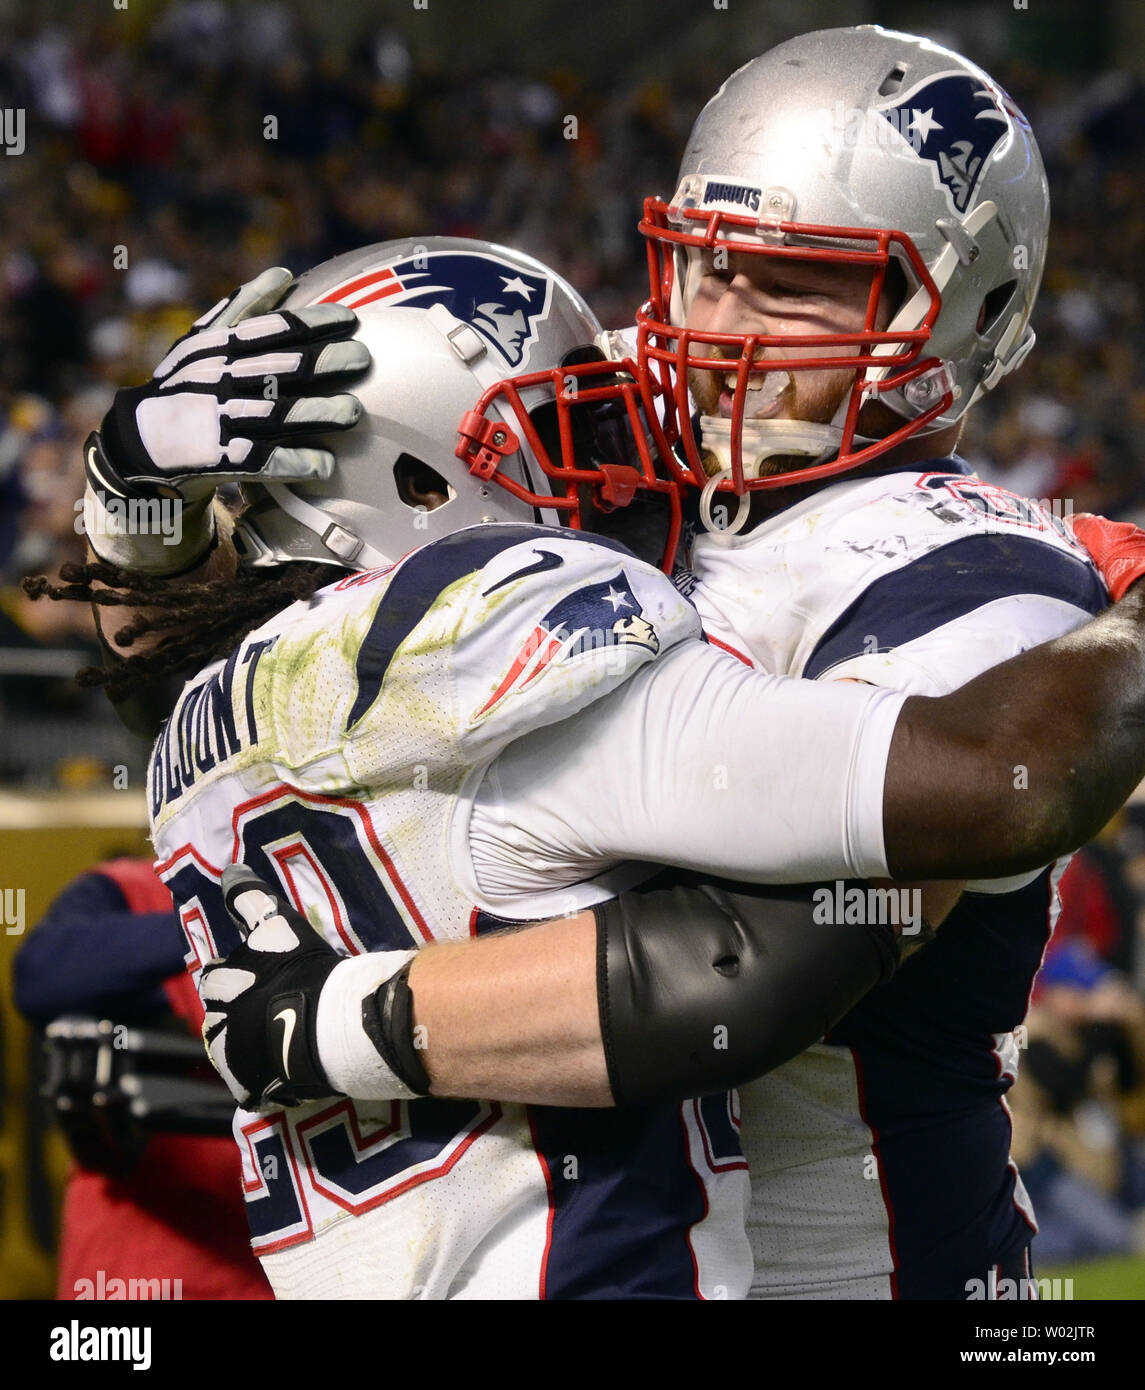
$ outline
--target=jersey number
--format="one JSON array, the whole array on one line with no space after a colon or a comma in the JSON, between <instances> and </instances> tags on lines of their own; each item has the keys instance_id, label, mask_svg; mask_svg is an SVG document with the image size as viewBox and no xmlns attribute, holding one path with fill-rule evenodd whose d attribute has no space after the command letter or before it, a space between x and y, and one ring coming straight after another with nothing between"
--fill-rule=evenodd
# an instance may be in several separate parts
<instances>
[{"instance_id":1,"label":"jersey number","mask_svg":"<svg viewBox=\"0 0 1145 1390\"><path fill-rule=\"evenodd\" d=\"M241 1130L244 1153L244 1188L254 1248L264 1254L307 1240L314 1232L306 1194L311 1190L351 1213L360 1213L450 1171L480 1135L500 1119L501 1107L495 1103L425 1100L391 1103L383 1120L365 1121L351 1101L344 1098L294 1119L282 1114L250 1121ZM323 924L332 944L346 952L409 949L430 935L360 804L279 787L240 810L235 819L242 860L270 882L279 884L301 912L310 904L321 903ZM217 873L188 850L171 862L163 877L175 900L189 945L188 966L195 978L204 964L239 945L239 936L223 905Z\"/></svg>"}]
</instances>

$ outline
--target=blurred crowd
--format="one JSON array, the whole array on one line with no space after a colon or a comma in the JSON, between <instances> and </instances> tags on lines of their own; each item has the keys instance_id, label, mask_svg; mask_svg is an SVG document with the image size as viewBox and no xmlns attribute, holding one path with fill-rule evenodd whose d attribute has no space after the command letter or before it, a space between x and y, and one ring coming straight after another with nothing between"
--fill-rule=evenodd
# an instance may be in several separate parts
<instances>
[{"instance_id":1,"label":"blurred crowd","mask_svg":"<svg viewBox=\"0 0 1145 1390\"><path fill-rule=\"evenodd\" d=\"M91 620L78 605L28 604L10 586L24 574L82 555L74 505L80 491L80 444L117 385L145 379L168 345L207 305L269 263L296 270L370 241L409 234L479 235L518 246L555 265L583 290L607 326L626 325L646 288L644 249L635 227L642 195L670 190L690 122L726 73L685 50L641 79L530 70L527 55L478 66L459 45L448 61L420 55L397 33L367 22L354 40L337 47L312 31L300 8L275 0L232 9L217 0L176 0L141 32L90 6L61 25L13 22L0 37L0 106L26 111L26 152L0 159L0 578L0 649L7 651L2 694L8 716L28 719L22 738L5 740L0 780L84 779L92 774L89 734L72 750L63 720L102 726L103 705L59 680L45 707L43 679L56 669L41 650L92 653ZM1040 344L1020 373L972 416L964 450L986 476L1028 496L1070 498L1075 508L1145 516L1145 476L1133 444L1145 421L1142 265L1145 260L1145 183L1137 176L1145 137L1145 91L1122 73L1108 72L1080 82L1017 66L998 73L1032 118L1049 168L1054 214L1048 268L1036 323Z\"/></svg>"},{"instance_id":2,"label":"blurred crowd","mask_svg":"<svg viewBox=\"0 0 1145 1390\"><path fill-rule=\"evenodd\" d=\"M297 11L274 2L232 10L214 0L172 3L135 43L117 15L76 14L65 27L36 23L0 31L0 107L26 110L26 151L0 162L0 586L0 710L8 725L0 756L0 783L105 782L107 762L138 771L139 748L121 736L100 696L78 692L67 680L44 679L97 657L91 618L78 604L29 603L14 586L20 577L84 556L74 505L82 490L81 445L118 385L141 381L202 310L270 263L301 271L335 254L378 240L412 234L478 235L523 247L565 271L611 325L628 322L644 291L643 251L635 231L639 194L667 186L692 117L721 76L714 70L688 73L685 91L669 102L665 83L602 90L570 72L530 77L503 65L495 76L466 69L463 51L449 71L415 57L398 34L369 27L342 49L321 42ZM575 139L566 139L565 113L576 113Z\"/></svg>"},{"instance_id":3,"label":"blurred crowd","mask_svg":"<svg viewBox=\"0 0 1145 1390\"><path fill-rule=\"evenodd\" d=\"M644 247L635 229L642 195L672 190L677 160L693 118L727 72L685 51L641 80L529 69L527 52L490 70L468 62L461 44L448 64L419 55L398 33L366 23L352 44L323 43L297 8L272 0L233 11L217 0L175 0L141 38L111 15L80 14L60 28L39 20L0 31L0 108L26 110L26 152L0 159L0 716L0 785L106 785L109 764L139 770L145 751L118 727L102 696L76 690L67 673L97 655L90 615L80 604L29 604L15 586L20 577L84 556L74 505L82 490L81 444L118 385L140 381L202 309L270 263L300 271L334 254L387 237L432 233L482 236L523 248L557 267L583 291L607 326L625 326L646 290ZM1145 87L1119 71L1068 77L1013 64L995 72L1030 116L1048 167L1054 215L1047 270L1035 323L1040 343L1021 370L972 414L963 450L985 476L1020 493L1145 522L1145 468L1138 456L1145 429ZM1145 1250L1145 936L1145 821L1128 812L1076 860L1063 886L1066 908L1033 1003L1015 1109L1015 1149L1043 1223L1037 1252L1044 1263L1097 1252Z\"/></svg>"},{"instance_id":4,"label":"blurred crowd","mask_svg":"<svg viewBox=\"0 0 1145 1390\"><path fill-rule=\"evenodd\" d=\"M1050 1266L1102 1255L1145 1255L1145 806L1132 806L1120 813L1099 839L1075 855L1061 881L1062 911L1035 986L1029 1014L1016 1039L1021 1050L1019 1079L1009 1096L1014 1125L1013 1152L1037 1215L1040 1230L1033 1247L1035 1266Z\"/></svg>"}]
</instances>

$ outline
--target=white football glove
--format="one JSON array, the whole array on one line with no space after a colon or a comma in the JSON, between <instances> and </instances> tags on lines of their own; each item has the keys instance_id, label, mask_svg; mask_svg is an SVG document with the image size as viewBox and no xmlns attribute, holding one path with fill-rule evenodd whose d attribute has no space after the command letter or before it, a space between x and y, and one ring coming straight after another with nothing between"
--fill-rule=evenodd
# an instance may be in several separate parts
<instances>
[{"instance_id":1,"label":"white football glove","mask_svg":"<svg viewBox=\"0 0 1145 1390\"><path fill-rule=\"evenodd\" d=\"M290 310L275 309L294 281L289 270L270 268L209 310L166 354L147 384L118 391L99 431L91 433L84 447L88 485L84 519L93 550L109 562L154 571L188 568L196 557L186 551L209 548L214 528L205 524L207 503L222 482L329 478L335 465L332 451L298 444L299 438L352 427L361 416L361 405L354 395L328 390L369 369L369 349L351 338L358 321L350 309L332 304ZM154 538L134 536L114 521L130 500L157 498L188 505L189 521L204 522L178 552L157 550Z\"/></svg>"},{"instance_id":2,"label":"white football glove","mask_svg":"<svg viewBox=\"0 0 1145 1390\"><path fill-rule=\"evenodd\" d=\"M350 309L333 304L270 312L294 281L284 268L271 268L208 311L166 354L147 384L119 390L97 436L103 458L88 459L92 482L117 496L179 496L188 501L212 491L219 482L258 479L329 478L335 462L331 451L296 447L282 441L352 426L361 416L360 402L350 394L325 395L328 379L362 374L371 364L367 347L351 338L358 321Z\"/></svg>"}]
</instances>

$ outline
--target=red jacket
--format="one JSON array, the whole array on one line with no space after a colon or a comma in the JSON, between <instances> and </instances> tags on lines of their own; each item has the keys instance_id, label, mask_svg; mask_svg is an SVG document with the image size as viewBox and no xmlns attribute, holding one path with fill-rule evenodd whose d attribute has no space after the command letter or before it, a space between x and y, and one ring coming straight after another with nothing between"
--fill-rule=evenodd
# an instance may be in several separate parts
<instances>
[{"instance_id":1,"label":"red jacket","mask_svg":"<svg viewBox=\"0 0 1145 1390\"><path fill-rule=\"evenodd\" d=\"M251 1252L242 1196L239 1153L229 1137L154 1135L139 1164L125 1181L74 1166L67 1185L61 1224L57 1298L119 1296L112 1280L160 1280L163 1297L190 1299L269 1299L274 1296L256 1258ZM171 911L171 897L145 860L120 859L96 866L119 886L132 913ZM198 1034L203 1012L188 975L181 974L163 984L174 1011Z\"/></svg>"}]
</instances>

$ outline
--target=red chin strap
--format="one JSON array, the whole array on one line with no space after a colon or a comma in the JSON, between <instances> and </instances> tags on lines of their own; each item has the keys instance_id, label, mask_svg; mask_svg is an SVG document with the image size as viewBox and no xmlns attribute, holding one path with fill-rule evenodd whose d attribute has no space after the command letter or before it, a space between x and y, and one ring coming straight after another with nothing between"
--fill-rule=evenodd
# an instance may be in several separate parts
<instances>
[{"instance_id":1,"label":"red chin strap","mask_svg":"<svg viewBox=\"0 0 1145 1390\"><path fill-rule=\"evenodd\" d=\"M591 488L593 506L606 513L627 505L640 493L658 493L668 498L668 531L660 568L671 574L682 528L682 506L679 469L654 407L647 404L657 393L656 386L641 387L634 361L604 359L502 379L485 390L472 410L462 416L455 453L473 477L499 485L530 507L561 512L564 523L572 529L585 529L580 488ZM593 408L619 402L624 416L612 422L625 431L626 457L579 459L574 427L574 410L589 424ZM551 388L556 410L559 458L549 451L520 393L544 385ZM552 492L536 492L504 472L502 465L521 451L523 442L535 463L552 483ZM512 418L520 434L504 422ZM499 415L489 415L494 404L499 407ZM582 456L586 442L579 440Z\"/></svg>"},{"instance_id":2,"label":"red chin strap","mask_svg":"<svg viewBox=\"0 0 1145 1390\"><path fill-rule=\"evenodd\" d=\"M679 465L684 482L702 488L710 484L694 425L687 378L689 369L736 373L730 432L731 473L715 487L739 495L832 477L850 471L900 444L946 412L953 403L953 382L936 378L919 386L936 397L923 412L883 438L854 450L859 413L865 401L902 388L942 365L936 357L920 357L941 307L941 295L910 237L897 230L840 227L756 218L748 215L674 207L657 198L646 198L639 229L647 242L651 298L638 312L637 378L644 391L647 410L657 398L662 404L664 436L685 461ZM671 323L676 247L834 264L870 266L872 273L863 329L853 333L790 335L746 335L691 330ZM835 370L855 371L837 455L828 462L758 479L744 476L743 431L749 377L776 371ZM893 332L876 330L878 307L893 246L898 246L930 298L927 311L918 328ZM847 356L755 359L756 350L802 348L860 349ZM855 248L785 244L792 237L855 242ZM881 381L862 383L865 368L890 369ZM900 344L900 351L876 356L873 349L884 344ZM734 349L735 356L715 357L707 348ZM760 235L784 238L784 244L760 244Z\"/></svg>"}]
</instances>

